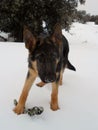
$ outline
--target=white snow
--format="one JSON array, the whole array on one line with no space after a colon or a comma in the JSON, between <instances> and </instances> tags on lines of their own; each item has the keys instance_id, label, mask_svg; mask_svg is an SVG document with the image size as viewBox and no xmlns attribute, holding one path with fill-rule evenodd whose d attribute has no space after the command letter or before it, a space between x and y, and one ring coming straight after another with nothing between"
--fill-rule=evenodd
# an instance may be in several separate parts
<instances>
[{"instance_id":1,"label":"white snow","mask_svg":"<svg viewBox=\"0 0 98 130\"><path fill-rule=\"evenodd\" d=\"M8 39L8 33L5 33L0 31L0 36L2 36L7 39Z\"/></svg>"},{"instance_id":2,"label":"white snow","mask_svg":"<svg viewBox=\"0 0 98 130\"><path fill-rule=\"evenodd\" d=\"M51 84L47 84L44 88L39 88L34 84L30 92L26 103L26 107L40 106L44 106L44 111L40 116L29 117L28 115L24 114L18 116L12 112L13 107L14 109L13 100L18 99L20 95L25 79L27 71L28 66L27 61L27 57L28 53L23 43L0 42L0 99L0 129L5 130L98 130L98 26L92 23L82 24L78 23L74 23L71 29L69 34L63 30L63 34L67 37L70 47L69 58L72 64L76 67L77 71L75 72L66 69L64 73L63 85L59 87L59 102L60 110L56 111L55 112L51 110L49 105L51 92ZM39 80L37 77L36 84Z\"/></svg>"}]
</instances>

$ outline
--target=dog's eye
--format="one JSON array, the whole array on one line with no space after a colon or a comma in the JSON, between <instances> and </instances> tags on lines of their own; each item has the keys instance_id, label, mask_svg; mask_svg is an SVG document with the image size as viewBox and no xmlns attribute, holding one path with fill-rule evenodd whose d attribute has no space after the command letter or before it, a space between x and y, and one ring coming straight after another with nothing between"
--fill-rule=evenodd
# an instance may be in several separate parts
<instances>
[{"instance_id":1,"label":"dog's eye","mask_svg":"<svg viewBox=\"0 0 98 130\"><path fill-rule=\"evenodd\" d=\"M38 40L36 44L39 46L40 44L40 40Z\"/></svg>"},{"instance_id":2,"label":"dog's eye","mask_svg":"<svg viewBox=\"0 0 98 130\"><path fill-rule=\"evenodd\" d=\"M40 54L36 54L35 57L36 59L40 57L42 55Z\"/></svg>"},{"instance_id":3,"label":"dog's eye","mask_svg":"<svg viewBox=\"0 0 98 130\"><path fill-rule=\"evenodd\" d=\"M35 57L36 59L42 57L46 55L42 52L43 53L39 53L35 55Z\"/></svg>"}]
</instances>

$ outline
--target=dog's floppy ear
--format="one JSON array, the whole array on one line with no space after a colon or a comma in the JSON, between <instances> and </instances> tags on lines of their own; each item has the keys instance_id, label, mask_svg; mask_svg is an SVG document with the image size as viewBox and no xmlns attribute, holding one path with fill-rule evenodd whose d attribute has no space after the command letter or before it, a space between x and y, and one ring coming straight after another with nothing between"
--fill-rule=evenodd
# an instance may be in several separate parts
<instances>
[{"instance_id":1,"label":"dog's floppy ear","mask_svg":"<svg viewBox=\"0 0 98 130\"><path fill-rule=\"evenodd\" d=\"M25 26L24 27L23 33L23 37L25 44L25 46L30 52L34 50L36 43L36 39L31 32L32 31L28 31L30 30Z\"/></svg>"},{"instance_id":2,"label":"dog's floppy ear","mask_svg":"<svg viewBox=\"0 0 98 130\"><path fill-rule=\"evenodd\" d=\"M61 26L58 22L57 25L56 23L53 29L53 33L51 37L52 41L58 44L61 44L62 38L62 31Z\"/></svg>"}]
</instances>

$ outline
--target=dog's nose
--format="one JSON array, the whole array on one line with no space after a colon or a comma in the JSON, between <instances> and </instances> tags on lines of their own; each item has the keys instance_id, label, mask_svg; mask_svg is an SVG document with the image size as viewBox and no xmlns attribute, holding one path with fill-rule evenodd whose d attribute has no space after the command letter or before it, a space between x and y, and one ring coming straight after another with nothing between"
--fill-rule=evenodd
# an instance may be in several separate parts
<instances>
[{"instance_id":1,"label":"dog's nose","mask_svg":"<svg viewBox=\"0 0 98 130\"><path fill-rule=\"evenodd\" d=\"M45 82L48 83L53 82L55 80L47 79L46 77Z\"/></svg>"},{"instance_id":2,"label":"dog's nose","mask_svg":"<svg viewBox=\"0 0 98 130\"><path fill-rule=\"evenodd\" d=\"M47 83L54 82L55 81L55 77L51 77L51 78L46 76L45 79L46 84Z\"/></svg>"}]
</instances>

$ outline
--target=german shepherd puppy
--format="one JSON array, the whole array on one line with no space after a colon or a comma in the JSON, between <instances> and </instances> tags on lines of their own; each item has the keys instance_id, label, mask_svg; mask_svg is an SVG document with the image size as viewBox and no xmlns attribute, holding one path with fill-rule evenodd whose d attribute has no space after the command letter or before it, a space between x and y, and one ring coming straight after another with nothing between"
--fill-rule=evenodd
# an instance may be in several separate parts
<instances>
[{"instance_id":1,"label":"german shepherd puppy","mask_svg":"<svg viewBox=\"0 0 98 130\"><path fill-rule=\"evenodd\" d=\"M61 26L58 24L57 23L54 27L53 33L49 36L43 36L37 37L32 34L27 27L26 29L25 27L23 34L26 48L28 49L29 53L28 64L29 62L28 69L29 67L27 76L22 92L17 105L14 109L14 112L18 114L24 113L23 112L24 108L27 97L30 89L37 76L39 76L41 80L41 82L37 84L37 85L41 87L45 85L47 83L52 83L52 89L50 106L53 111L54 109L54 111L59 109L58 100L58 88L62 83L63 73L65 68L68 68L74 71L76 70L74 66L69 62L68 57L69 47L67 39L62 35L62 33Z\"/></svg>"}]
</instances>

